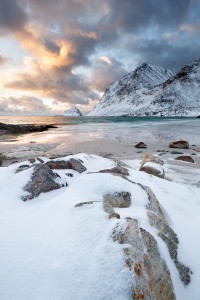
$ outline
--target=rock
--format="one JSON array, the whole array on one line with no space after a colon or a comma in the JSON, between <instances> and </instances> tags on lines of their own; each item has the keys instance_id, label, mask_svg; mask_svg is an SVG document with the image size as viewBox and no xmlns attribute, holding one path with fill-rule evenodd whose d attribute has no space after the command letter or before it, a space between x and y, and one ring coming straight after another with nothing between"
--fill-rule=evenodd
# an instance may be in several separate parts
<instances>
[{"instance_id":1,"label":"rock","mask_svg":"<svg viewBox=\"0 0 200 300\"><path fill-rule=\"evenodd\" d=\"M179 160L184 161L184 162L195 163L195 162L191 156L187 155L183 156L179 156L175 158L175 160Z\"/></svg>"},{"instance_id":2,"label":"rock","mask_svg":"<svg viewBox=\"0 0 200 300\"><path fill-rule=\"evenodd\" d=\"M18 125L8 124L0 123L0 131L5 134L22 134L34 132L41 132L46 131L51 128L58 128L52 125Z\"/></svg>"},{"instance_id":3,"label":"rock","mask_svg":"<svg viewBox=\"0 0 200 300\"><path fill-rule=\"evenodd\" d=\"M25 170L30 168L31 166L27 164L23 164L25 165L20 165L18 169L17 169L15 173L18 173Z\"/></svg>"},{"instance_id":4,"label":"rock","mask_svg":"<svg viewBox=\"0 0 200 300\"><path fill-rule=\"evenodd\" d=\"M49 192L53 190L58 189L62 186L56 182L54 181L57 177L57 175L50 169L48 165L44 164L39 164L34 166L33 173L31 177L31 179L28 183L23 189L29 193L29 195L23 196L22 199L23 201L30 200L38 196L42 193L44 193Z\"/></svg>"},{"instance_id":5,"label":"rock","mask_svg":"<svg viewBox=\"0 0 200 300\"><path fill-rule=\"evenodd\" d=\"M200 148L196 148L192 150L195 150L193 151L200 152Z\"/></svg>"},{"instance_id":6,"label":"rock","mask_svg":"<svg viewBox=\"0 0 200 300\"><path fill-rule=\"evenodd\" d=\"M191 155L198 155L195 153L191 153Z\"/></svg>"},{"instance_id":7,"label":"rock","mask_svg":"<svg viewBox=\"0 0 200 300\"><path fill-rule=\"evenodd\" d=\"M147 173L158 177L161 178L165 178L165 173L163 167L154 162L145 162L140 168L139 170Z\"/></svg>"},{"instance_id":8,"label":"rock","mask_svg":"<svg viewBox=\"0 0 200 300\"><path fill-rule=\"evenodd\" d=\"M69 177L73 177L73 174L71 173L66 173L65 175Z\"/></svg>"},{"instance_id":9,"label":"rock","mask_svg":"<svg viewBox=\"0 0 200 300\"><path fill-rule=\"evenodd\" d=\"M138 151L135 153L143 153L143 151Z\"/></svg>"},{"instance_id":10,"label":"rock","mask_svg":"<svg viewBox=\"0 0 200 300\"><path fill-rule=\"evenodd\" d=\"M108 194L104 195L103 200L103 210L109 214L109 218L115 218L113 217L120 218L120 215L116 213L115 212L113 208L115 207L124 208L130 207L131 203L131 194L128 192L117 192L113 194Z\"/></svg>"},{"instance_id":11,"label":"rock","mask_svg":"<svg viewBox=\"0 0 200 300\"><path fill-rule=\"evenodd\" d=\"M35 158L31 158L30 160L29 158L29 162L33 164L34 162L35 164L36 160Z\"/></svg>"},{"instance_id":12,"label":"rock","mask_svg":"<svg viewBox=\"0 0 200 300\"><path fill-rule=\"evenodd\" d=\"M147 148L147 146L144 142L140 142L136 144L135 147L138 148Z\"/></svg>"},{"instance_id":13,"label":"rock","mask_svg":"<svg viewBox=\"0 0 200 300\"><path fill-rule=\"evenodd\" d=\"M165 150L157 150L157 152L162 152L160 153L164 152L163 153L167 151Z\"/></svg>"},{"instance_id":14,"label":"rock","mask_svg":"<svg viewBox=\"0 0 200 300\"><path fill-rule=\"evenodd\" d=\"M169 270L164 260L161 258L155 238L148 232L142 228L138 227L138 221L134 219L128 218L124 222L118 223L116 227L114 228L112 236L114 240L119 242L121 244L126 244L127 246L123 248L126 258L126 262L127 266L130 270L132 275L132 299L161 300L169 299L174 300L176 299L172 282Z\"/></svg>"},{"instance_id":15,"label":"rock","mask_svg":"<svg viewBox=\"0 0 200 300\"><path fill-rule=\"evenodd\" d=\"M4 161L0 160L0 168L2 166L3 162Z\"/></svg>"},{"instance_id":16,"label":"rock","mask_svg":"<svg viewBox=\"0 0 200 300\"><path fill-rule=\"evenodd\" d=\"M177 235L169 225L161 209L158 201L155 195L149 187L140 184L140 185L146 192L147 193L149 202L147 206L146 206L148 210L147 214L149 219L150 225L154 227L158 230L158 236L161 237L167 246L171 258L174 262L179 273L180 277L180 278L185 285L189 284L191 280L190 276L191 272L190 269L178 260L178 243L179 243Z\"/></svg>"},{"instance_id":17,"label":"rock","mask_svg":"<svg viewBox=\"0 0 200 300\"><path fill-rule=\"evenodd\" d=\"M175 148L184 149L188 149L189 147L189 143L187 141L183 140L181 140L172 142L169 144L169 148Z\"/></svg>"},{"instance_id":18,"label":"rock","mask_svg":"<svg viewBox=\"0 0 200 300\"><path fill-rule=\"evenodd\" d=\"M185 154L183 152L177 151L171 151L170 153L174 155Z\"/></svg>"},{"instance_id":19,"label":"rock","mask_svg":"<svg viewBox=\"0 0 200 300\"><path fill-rule=\"evenodd\" d=\"M38 157L37 159L42 165L44 162L44 160Z\"/></svg>"},{"instance_id":20,"label":"rock","mask_svg":"<svg viewBox=\"0 0 200 300\"><path fill-rule=\"evenodd\" d=\"M79 160L72 158L68 161L61 160L59 161L50 161L46 163L50 168L51 169L72 169L80 173L86 171L86 168Z\"/></svg>"},{"instance_id":21,"label":"rock","mask_svg":"<svg viewBox=\"0 0 200 300\"><path fill-rule=\"evenodd\" d=\"M120 174L125 176L129 176L129 173L127 169L121 166L118 166L114 167L110 169L100 170L99 173L109 173Z\"/></svg>"}]
</instances>

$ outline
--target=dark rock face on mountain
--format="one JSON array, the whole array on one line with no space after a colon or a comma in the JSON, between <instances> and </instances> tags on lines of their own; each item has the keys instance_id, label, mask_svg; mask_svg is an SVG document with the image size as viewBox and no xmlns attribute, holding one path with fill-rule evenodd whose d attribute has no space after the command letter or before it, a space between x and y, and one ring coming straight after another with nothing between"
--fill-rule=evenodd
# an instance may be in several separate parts
<instances>
[{"instance_id":1,"label":"dark rock face on mountain","mask_svg":"<svg viewBox=\"0 0 200 300\"><path fill-rule=\"evenodd\" d=\"M174 116L200 116L200 58L187 65L175 74L168 70L146 63L137 68L136 70L126 75L119 80L110 85L105 92L99 103L89 114L91 116L129 116Z\"/></svg>"},{"instance_id":2,"label":"dark rock face on mountain","mask_svg":"<svg viewBox=\"0 0 200 300\"><path fill-rule=\"evenodd\" d=\"M18 125L8 124L0 123L0 134L22 134L36 132L41 132L46 131L51 128L56 128L55 126L51 125Z\"/></svg>"}]
</instances>

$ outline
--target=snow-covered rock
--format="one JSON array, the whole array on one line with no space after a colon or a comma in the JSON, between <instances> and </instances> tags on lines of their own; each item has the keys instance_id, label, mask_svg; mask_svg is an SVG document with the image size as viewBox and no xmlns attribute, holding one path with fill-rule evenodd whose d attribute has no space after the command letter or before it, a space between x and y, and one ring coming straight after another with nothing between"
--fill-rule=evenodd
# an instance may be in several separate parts
<instances>
[{"instance_id":1,"label":"snow-covered rock","mask_svg":"<svg viewBox=\"0 0 200 300\"><path fill-rule=\"evenodd\" d=\"M82 116L82 114L80 110L76 107L73 107L67 110L65 110L64 115L65 116L77 117Z\"/></svg>"},{"instance_id":2,"label":"snow-covered rock","mask_svg":"<svg viewBox=\"0 0 200 300\"><path fill-rule=\"evenodd\" d=\"M130 115L135 116L196 116L200 114L200 99L199 95L200 91L200 59L194 61L181 69L176 75L172 72L148 63L145 63L132 72L126 75L119 80L110 85L105 92L99 103L89 114L91 116L101 116L99 115L116 116Z\"/></svg>"}]
</instances>

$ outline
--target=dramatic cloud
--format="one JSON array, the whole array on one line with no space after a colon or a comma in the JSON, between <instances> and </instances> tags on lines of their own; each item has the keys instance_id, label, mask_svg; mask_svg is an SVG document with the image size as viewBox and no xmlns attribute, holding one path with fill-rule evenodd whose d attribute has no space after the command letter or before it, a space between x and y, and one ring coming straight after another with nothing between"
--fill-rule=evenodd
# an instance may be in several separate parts
<instances>
[{"instance_id":1,"label":"dramatic cloud","mask_svg":"<svg viewBox=\"0 0 200 300\"><path fill-rule=\"evenodd\" d=\"M21 64L5 67L0 85L3 93L0 97L6 94L12 103L16 103L16 99L11 97L15 91L22 100L26 97L24 108L16 111L25 110L30 100L32 111L40 110L36 101L31 101L32 94L41 99L55 101L60 108L77 104L87 110L91 108L108 85L141 63L147 61L175 70L187 63L197 58L200 44L200 4L198 0L164 0L160 1L152 0L128 0L124 1L118 0L57 0L0 0L0 38L12 35L27 54L22 60ZM0 55L0 65L4 64L4 57ZM12 62L15 60L15 52L13 48ZM55 110L53 105L48 112ZM1 105L1 113L4 112Z\"/></svg>"}]
</instances>

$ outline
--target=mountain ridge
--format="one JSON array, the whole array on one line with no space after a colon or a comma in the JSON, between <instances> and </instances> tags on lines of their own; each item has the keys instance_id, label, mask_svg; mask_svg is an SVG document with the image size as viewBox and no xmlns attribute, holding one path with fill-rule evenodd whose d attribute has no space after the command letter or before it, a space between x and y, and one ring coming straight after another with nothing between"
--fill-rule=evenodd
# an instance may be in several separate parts
<instances>
[{"instance_id":1,"label":"mountain ridge","mask_svg":"<svg viewBox=\"0 0 200 300\"><path fill-rule=\"evenodd\" d=\"M166 69L148 63L144 63L133 71L125 75L121 78L110 85L107 89L97 105L88 115L93 116L143 116L195 116L200 115L200 59L198 59L185 66L176 73Z\"/></svg>"}]
</instances>

